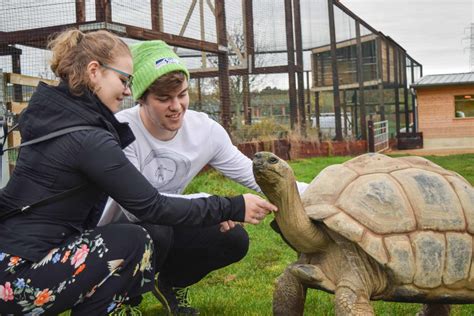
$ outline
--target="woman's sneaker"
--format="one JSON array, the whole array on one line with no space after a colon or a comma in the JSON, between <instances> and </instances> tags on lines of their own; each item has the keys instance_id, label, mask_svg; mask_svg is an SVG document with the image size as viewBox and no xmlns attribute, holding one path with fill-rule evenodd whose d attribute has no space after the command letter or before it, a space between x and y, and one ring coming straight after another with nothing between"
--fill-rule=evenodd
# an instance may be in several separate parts
<instances>
[{"instance_id":1,"label":"woman's sneaker","mask_svg":"<svg viewBox=\"0 0 474 316\"><path fill-rule=\"evenodd\" d=\"M134 306L126 305L124 304L114 311L114 312L108 315L113 316L142 316L142 312L141 311L138 307Z\"/></svg>"},{"instance_id":2,"label":"woman's sneaker","mask_svg":"<svg viewBox=\"0 0 474 316\"><path fill-rule=\"evenodd\" d=\"M142 296L140 295L129 299L128 303L123 304L119 307L113 312L108 315L112 316L142 316L142 312L141 311L138 307L142 300Z\"/></svg>"},{"instance_id":3,"label":"woman's sneaker","mask_svg":"<svg viewBox=\"0 0 474 316\"><path fill-rule=\"evenodd\" d=\"M191 307L191 304L189 296L189 288L185 288L173 287L157 276L155 280L154 288L152 291L155 296L162 304L165 310L171 315L199 315L199 311L195 308Z\"/></svg>"}]
</instances>

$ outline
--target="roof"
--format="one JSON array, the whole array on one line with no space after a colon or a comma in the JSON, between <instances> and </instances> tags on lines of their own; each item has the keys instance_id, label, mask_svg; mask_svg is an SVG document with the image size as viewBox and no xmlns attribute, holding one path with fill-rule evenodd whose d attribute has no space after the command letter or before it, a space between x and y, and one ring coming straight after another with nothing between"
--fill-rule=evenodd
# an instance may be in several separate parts
<instances>
[{"instance_id":1,"label":"roof","mask_svg":"<svg viewBox=\"0 0 474 316\"><path fill-rule=\"evenodd\" d=\"M455 85L467 85L471 84L474 85L474 72L468 72L466 73L447 74L431 75L426 75L419 79L413 84L411 86L415 88L422 87L440 86Z\"/></svg>"}]
</instances>

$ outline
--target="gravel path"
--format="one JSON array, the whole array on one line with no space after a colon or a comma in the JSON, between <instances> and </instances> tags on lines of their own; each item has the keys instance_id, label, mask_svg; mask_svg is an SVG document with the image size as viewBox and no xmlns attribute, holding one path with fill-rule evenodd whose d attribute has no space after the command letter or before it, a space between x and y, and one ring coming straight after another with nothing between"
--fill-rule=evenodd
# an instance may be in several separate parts
<instances>
[{"instance_id":1,"label":"gravel path","mask_svg":"<svg viewBox=\"0 0 474 316\"><path fill-rule=\"evenodd\" d=\"M453 155L462 154L474 154L474 147L460 147L458 148L428 148L408 150L391 150L383 153L388 154L413 155L420 156L426 156L430 155L441 156Z\"/></svg>"}]
</instances>

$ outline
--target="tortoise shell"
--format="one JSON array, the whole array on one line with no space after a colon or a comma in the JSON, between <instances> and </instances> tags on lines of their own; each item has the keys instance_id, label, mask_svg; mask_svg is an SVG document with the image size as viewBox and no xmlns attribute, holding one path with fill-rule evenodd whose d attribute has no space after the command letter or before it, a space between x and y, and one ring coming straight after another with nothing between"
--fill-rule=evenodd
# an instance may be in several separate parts
<instances>
[{"instance_id":1,"label":"tortoise shell","mask_svg":"<svg viewBox=\"0 0 474 316\"><path fill-rule=\"evenodd\" d=\"M422 288L435 288L442 285L456 287L466 285L471 288L474 283L473 242L474 230L474 188L459 174L446 170L422 157L409 157L393 158L380 154L365 154L338 165L327 167L313 180L302 196L302 201L307 213L313 220L322 221L331 230L356 243L368 254L391 271L397 283L416 286Z\"/></svg>"}]
</instances>

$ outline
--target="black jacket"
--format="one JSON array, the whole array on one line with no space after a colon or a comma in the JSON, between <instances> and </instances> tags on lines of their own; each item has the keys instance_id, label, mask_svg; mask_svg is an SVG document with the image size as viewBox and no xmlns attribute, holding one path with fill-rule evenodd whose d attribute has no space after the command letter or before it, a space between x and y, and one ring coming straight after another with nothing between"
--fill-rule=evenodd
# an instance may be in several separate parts
<instances>
[{"instance_id":1,"label":"black jacket","mask_svg":"<svg viewBox=\"0 0 474 316\"><path fill-rule=\"evenodd\" d=\"M43 258L49 250L62 244L66 239L83 231L92 218L97 203L107 194L143 221L167 225L212 225L230 219L243 222L244 216L244 201L241 196L230 198L214 197L190 200L161 196L128 160L121 150L135 139L127 123L119 123L111 112L93 95L89 92L80 97L73 96L65 84L55 87L40 83L27 108L20 118L20 130L23 141L27 141L67 127L83 125L97 126L104 129L78 131L50 140L22 148L19 155L16 166L8 184L0 193L0 212L27 205L86 183L87 188L78 193L41 207L34 207L26 212L0 222L0 251L21 257L36 262Z\"/></svg>"}]
</instances>

